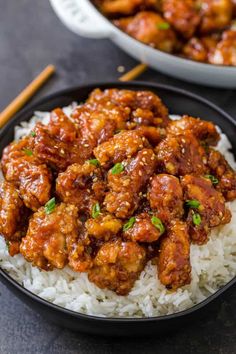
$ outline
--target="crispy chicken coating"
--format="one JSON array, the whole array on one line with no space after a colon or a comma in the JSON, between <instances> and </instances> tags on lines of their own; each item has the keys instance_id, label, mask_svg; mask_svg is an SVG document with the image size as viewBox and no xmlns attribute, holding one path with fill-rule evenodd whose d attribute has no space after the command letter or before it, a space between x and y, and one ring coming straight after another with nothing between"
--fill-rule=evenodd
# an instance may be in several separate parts
<instances>
[{"instance_id":1,"label":"crispy chicken coating","mask_svg":"<svg viewBox=\"0 0 236 354\"><path fill-rule=\"evenodd\" d=\"M139 13L132 17L124 18L119 19L114 21L114 24L121 29L134 38L138 40L155 48L165 52L171 53L178 47L178 42L174 31L167 25L165 20L158 14L154 12L148 11L139 12ZM165 27L168 26L168 28Z\"/></svg>"},{"instance_id":2,"label":"crispy chicken coating","mask_svg":"<svg viewBox=\"0 0 236 354\"><path fill-rule=\"evenodd\" d=\"M124 231L123 236L125 239L130 240L136 242L141 242L150 243L154 242L158 240L162 234L161 230L159 228L155 227L153 223L152 222L152 215L148 215L150 214L144 212L140 214L135 217L135 221L132 227L127 230Z\"/></svg>"},{"instance_id":3,"label":"crispy chicken coating","mask_svg":"<svg viewBox=\"0 0 236 354\"><path fill-rule=\"evenodd\" d=\"M219 183L216 184L216 189L220 191L224 196L227 201L233 201L236 197L236 173L228 163L222 154L218 151L211 149L209 150L208 159L208 165L213 176L214 176L218 179Z\"/></svg>"},{"instance_id":4,"label":"crispy chicken coating","mask_svg":"<svg viewBox=\"0 0 236 354\"><path fill-rule=\"evenodd\" d=\"M95 3L103 13L110 17L113 17L117 15L131 15L137 11L138 10L140 10L152 8L157 8L160 1L161 0L95 0Z\"/></svg>"},{"instance_id":5,"label":"crispy chicken coating","mask_svg":"<svg viewBox=\"0 0 236 354\"><path fill-rule=\"evenodd\" d=\"M45 204L50 198L52 178L51 172L43 162L37 158L29 148L30 144L29 139L25 138L17 142L12 143L4 150L2 160L2 168L5 175L5 179L10 182L14 183L19 190L20 196L23 200L25 205L29 208L35 211L41 206Z\"/></svg>"},{"instance_id":6,"label":"crispy chicken coating","mask_svg":"<svg viewBox=\"0 0 236 354\"><path fill-rule=\"evenodd\" d=\"M215 189L209 179L203 177L199 177L190 175L187 175L182 178L181 183L184 193L184 199L187 201L196 201L199 203L199 207L195 204L192 208L191 206L188 214L187 223L188 223L190 236L192 241L198 244L202 244L206 242L210 229L219 225L229 223L231 218L231 214L229 210L225 207L225 200L222 194Z\"/></svg>"},{"instance_id":7,"label":"crispy chicken coating","mask_svg":"<svg viewBox=\"0 0 236 354\"><path fill-rule=\"evenodd\" d=\"M13 184L5 181L0 183L0 234L4 236L6 240L11 241L15 241L20 240L23 235L24 235L25 227L23 227L25 221L26 225L27 223L26 215L28 215L27 211L20 197L18 191Z\"/></svg>"},{"instance_id":8,"label":"crispy chicken coating","mask_svg":"<svg viewBox=\"0 0 236 354\"><path fill-rule=\"evenodd\" d=\"M105 243L99 250L94 260L94 266L88 271L89 280L95 283L99 287L103 289L106 288L115 291L119 295L126 295L129 293L144 267L146 262L146 253L143 247L134 242L122 242L119 238L118 240Z\"/></svg>"},{"instance_id":9,"label":"crispy chicken coating","mask_svg":"<svg viewBox=\"0 0 236 354\"><path fill-rule=\"evenodd\" d=\"M221 30L230 25L232 17L233 7L232 0L200 0L201 11L200 9L201 15L201 22L200 29L201 33L205 34L210 32L215 31Z\"/></svg>"},{"instance_id":10,"label":"crispy chicken coating","mask_svg":"<svg viewBox=\"0 0 236 354\"><path fill-rule=\"evenodd\" d=\"M109 107L109 109L112 104L112 111L113 109L113 105L116 105L121 108L129 109L130 117L131 121L139 125L153 126L164 127L169 123L168 112L167 108L162 101L157 95L150 91L133 91L129 90L109 89L102 91L99 89L95 89L90 95L87 101L87 103L95 105Z\"/></svg>"},{"instance_id":11,"label":"crispy chicken coating","mask_svg":"<svg viewBox=\"0 0 236 354\"><path fill-rule=\"evenodd\" d=\"M235 29L233 30L229 30L224 32L221 40L217 45L214 51L209 58L210 63L212 64L223 65L236 66L236 31Z\"/></svg>"},{"instance_id":12,"label":"crispy chicken coating","mask_svg":"<svg viewBox=\"0 0 236 354\"><path fill-rule=\"evenodd\" d=\"M51 270L54 268L62 268L68 263L68 253L67 244L69 243L71 238L76 238L79 231L79 223L77 216L78 211L76 207L72 205L67 205L62 203L56 206L52 213L47 214L44 207L41 208L34 214L30 220L29 227L26 236L22 240L20 251L27 261L31 262L38 267L45 270Z\"/></svg>"},{"instance_id":13,"label":"crispy chicken coating","mask_svg":"<svg viewBox=\"0 0 236 354\"><path fill-rule=\"evenodd\" d=\"M201 175L207 172L206 163L207 163L207 159L205 151L196 138L189 131L185 131L183 135L180 134L176 136L170 134L163 140L160 143L155 149L157 156L160 171L168 173L174 175L179 176L183 176L192 173Z\"/></svg>"},{"instance_id":14,"label":"crispy chicken coating","mask_svg":"<svg viewBox=\"0 0 236 354\"><path fill-rule=\"evenodd\" d=\"M214 34L210 36L205 36L200 38L196 37L192 37L183 47L182 49L182 53L186 58L197 61L202 62L208 62L218 43L220 39L220 37L218 34Z\"/></svg>"},{"instance_id":15,"label":"crispy chicken coating","mask_svg":"<svg viewBox=\"0 0 236 354\"><path fill-rule=\"evenodd\" d=\"M122 228L122 221L109 214L101 214L96 218L92 218L87 220L85 224L85 227L89 236L92 236L98 239L104 239L105 241L109 240L113 236L117 235Z\"/></svg>"},{"instance_id":16,"label":"crispy chicken coating","mask_svg":"<svg viewBox=\"0 0 236 354\"><path fill-rule=\"evenodd\" d=\"M108 186L110 190L106 195L104 202L105 207L108 212L114 214L118 218L125 219L130 217L137 208L139 203L140 198L142 195L142 189L147 183L149 179L154 172L156 167L156 158L153 150L149 149L144 149L139 151L136 157L127 162L128 161L124 161L123 164L124 168L122 172L115 174L110 170L107 177L108 179Z\"/></svg>"},{"instance_id":17,"label":"crispy chicken coating","mask_svg":"<svg viewBox=\"0 0 236 354\"><path fill-rule=\"evenodd\" d=\"M182 36L186 38L190 38L195 32L200 22L200 17L199 12L196 5L196 2L192 0L162 0L163 13L165 18Z\"/></svg>"},{"instance_id":18,"label":"crispy chicken coating","mask_svg":"<svg viewBox=\"0 0 236 354\"><path fill-rule=\"evenodd\" d=\"M33 144L33 149L36 156L47 163L55 170L64 171L67 167L73 163L79 163L81 164L91 156L93 148L113 135L116 128L115 122L111 119L109 117L108 113L104 114L100 112L92 111L87 106L79 106L74 112L72 118L73 122L62 113L59 118L57 117L57 123L55 120L56 113L54 110L48 125L44 126L40 123L37 124L35 128L35 136Z\"/></svg>"},{"instance_id":19,"label":"crispy chicken coating","mask_svg":"<svg viewBox=\"0 0 236 354\"><path fill-rule=\"evenodd\" d=\"M162 139L164 136L164 135L159 128L151 126L147 126L141 125L134 130L137 132L142 136L145 137L152 146L156 146Z\"/></svg>"},{"instance_id":20,"label":"crispy chicken coating","mask_svg":"<svg viewBox=\"0 0 236 354\"><path fill-rule=\"evenodd\" d=\"M179 181L177 177L165 174L160 174L152 177L148 191L147 198L149 201L151 208L160 219L165 223L169 223L176 219L182 218L184 213L183 204L183 195L182 188Z\"/></svg>"},{"instance_id":21,"label":"crispy chicken coating","mask_svg":"<svg viewBox=\"0 0 236 354\"><path fill-rule=\"evenodd\" d=\"M147 140L143 137L136 131L123 131L111 138L106 142L102 144L95 148L93 152L95 156L99 162L103 167L109 167L113 164L123 161L125 159L130 158L135 155L138 151L142 149L146 146L148 146Z\"/></svg>"},{"instance_id":22,"label":"crispy chicken coating","mask_svg":"<svg viewBox=\"0 0 236 354\"><path fill-rule=\"evenodd\" d=\"M188 284L191 282L191 275L190 252L190 242L189 238L188 229L186 223L182 221L176 220L171 225L167 232L167 235L163 237L160 244L160 248L158 260L158 276L162 284L166 286L166 288L175 290L178 288Z\"/></svg>"},{"instance_id":23,"label":"crispy chicken coating","mask_svg":"<svg viewBox=\"0 0 236 354\"><path fill-rule=\"evenodd\" d=\"M219 141L220 137L219 133L218 133L215 125L211 122L206 121L199 119L201 118L196 118L189 116L184 115L181 119L172 121L169 124L167 128L167 133L175 135L182 134L186 131L188 131L192 133L197 139L207 144L212 145L217 145L218 141Z\"/></svg>"},{"instance_id":24,"label":"crispy chicken coating","mask_svg":"<svg viewBox=\"0 0 236 354\"><path fill-rule=\"evenodd\" d=\"M105 195L106 184L103 180L102 175L101 169L87 161L82 165L78 164L74 164L68 167L66 171L59 174L56 183L56 192L61 201L72 204L77 205L79 212L89 214L93 205L97 202L102 202Z\"/></svg>"}]
</instances>

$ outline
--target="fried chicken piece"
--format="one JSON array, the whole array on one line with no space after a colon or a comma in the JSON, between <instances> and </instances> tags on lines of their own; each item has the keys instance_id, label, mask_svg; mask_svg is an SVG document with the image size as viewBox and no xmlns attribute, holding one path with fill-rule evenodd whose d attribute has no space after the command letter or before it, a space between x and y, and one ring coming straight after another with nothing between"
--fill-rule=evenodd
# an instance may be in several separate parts
<instances>
[{"instance_id":1,"label":"fried chicken piece","mask_svg":"<svg viewBox=\"0 0 236 354\"><path fill-rule=\"evenodd\" d=\"M195 1L191 0L181 0L183 1L175 0L163 0L162 5L164 18L173 26L175 30L179 32L184 38L188 38L192 37L196 30L200 22L200 17L198 9L197 9Z\"/></svg>"},{"instance_id":2,"label":"fried chicken piece","mask_svg":"<svg viewBox=\"0 0 236 354\"><path fill-rule=\"evenodd\" d=\"M66 116L62 109L58 108L53 110L50 117L50 121L48 125L48 130L50 135L58 137L59 140L64 142L67 143L74 142L76 138L76 128L72 121Z\"/></svg>"},{"instance_id":3,"label":"fried chicken piece","mask_svg":"<svg viewBox=\"0 0 236 354\"><path fill-rule=\"evenodd\" d=\"M122 242L119 238L118 240L105 243L99 250L95 258L93 267L88 271L89 280L94 283L99 287L103 289L106 288L115 292L119 295L126 295L129 293L144 267L146 262L146 253L143 247L134 242Z\"/></svg>"},{"instance_id":4,"label":"fried chicken piece","mask_svg":"<svg viewBox=\"0 0 236 354\"><path fill-rule=\"evenodd\" d=\"M182 221L176 220L171 225L167 232L167 235L163 237L161 241L160 246L158 261L158 276L162 284L166 286L166 288L175 290L191 282L191 275L190 252L190 244L188 230L186 223Z\"/></svg>"},{"instance_id":5,"label":"fried chicken piece","mask_svg":"<svg viewBox=\"0 0 236 354\"><path fill-rule=\"evenodd\" d=\"M156 127L140 125L134 130L137 132L142 136L146 138L150 144L154 147L155 146L161 141L164 136L160 129Z\"/></svg>"},{"instance_id":6,"label":"fried chicken piece","mask_svg":"<svg viewBox=\"0 0 236 354\"><path fill-rule=\"evenodd\" d=\"M28 138L24 138L18 142L14 142L4 149L2 160L2 167L6 180L15 184L15 185L19 190L20 196L23 200L25 205L29 208L35 211L47 202L50 198L52 179L51 171L48 169L46 165L33 154L33 151L29 149L30 143Z\"/></svg>"},{"instance_id":7,"label":"fried chicken piece","mask_svg":"<svg viewBox=\"0 0 236 354\"><path fill-rule=\"evenodd\" d=\"M206 178L189 175L187 175L182 178L181 183L184 193L184 200L195 201L199 202L199 207L196 204L190 207L187 220L190 236L192 241L198 244L204 244L207 240L210 229L217 226L224 224L229 223L231 219L231 215L230 211L226 208L224 196L214 188L210 180Z\"/></svg>"},{"instance_id":8,"label":"fried chicken piece","mask_svg":"<svg viewBox=\"0 0 236 354\"><path fill-rule=\"evenodd\" d=\"M154 12L148 11L143 11L136 14L135 16L126 18L121 18L114 21L114 24L128 34L134 38L159 50L170 53L174 52L178 45L178 41L176 37L175 33L170 27L168 23L158 14Z\"/></svg>"},{"instance_id":9,"label":"fried chicken piece","mask_svg":"<svg viewBox=\"0 0 236 354\"><path fill-rule=\"evenodd\" d=\"M222 65L232 66L236 66L236 30L229 30L224 32L223 33L222 38L217 45L214 51L210 57L209 56L209 61L211 64Z\"/></svg>"},{"instance_id":10,"label":"fried chicken piece","mask_svg":"<svg viewBox=\"0 0 236 354\"><path fill-rule=\"evenodd\" d=\"M232 17L233 9L232 0L201 0L200 3L201 8L200 10L201 18L200 31L203 35L214 31L218 31L223 29L230 25Z\"/></svg>"},{"instance_id":11,"label":"fried chicken piece","mask_svg":"<svg viewBox=\"0 0 236 354\"><path fill-rule=\"evenodd\" d=\"M111 165L122 161L125 159L130 158L135 155L138 151L142 149L146 146L148 146L147 140L143 137L136 131L123 131L111 138L106 142L96 147L93 152L95 156L101 165L106 168L111 166Z\"/></svg>"},{"instance_id":12,"label":"fried chicken piece","mask_svg":"<svg viewBox=\"0 0 236 354\"><path fill-rule=\"evenodd\" d=\"M130 229L124 231L123 236L125 239L130 240L136 242L140 242L151 243L157 241L163 233L161 229L156 227L152 222L152 218L153 216L145 212L140 214L135 217L133 226L129 228Z\"/></svg>"},{"instance_id":13,"label":"fried chicken piece","mask_svg":"<svg viewBox=\"0 0 236 354\"><path fill-rule=\"evenodd\" d=\"M0 182L0 234L4 236L7 241L19 241L24 235L25 229L24 224L27 225L27 219L28 213L20 197L19 198L19 193L13 184L6 181Z\"/></svg>"},{"instance_id":14,"label":"fried chicken piece","mask_svg":"<svg viewBox=\"0 0 236 354\"><path fill-rule=\"evenodd\" d=\"M100 169L88 161L82 165L78 164L74 164L68 167L65 172L60 173L56 181L56 192L59 197L63 202L73 204L78 207L79 212L89 214L91 210L93 205L97 202L102 202L105 195L105 183L102 178L102 174Z\"/></svg>"},{"instance_id":15,"label":"fried chicken piece","mask_svg":"<svg viewBox=\"0 0 236 354\"><path fill-rule=\"evenodd\" d=\"M112 110L114 105L124 109L129 109L130 120L138 125L155 126L162 127L166 127L169 122L168 114L168 110L162 101L159 96L150 91L133 91L129 90L109 89L102 91L99 89L95 89L90 95L87 101L88 104L92 104L98 106L109 107L109 109L112 104Z\"/></svg>"},{"instance_id":16,"label":"fried chicken piece","mask_svg":"<svg viewBox=\"0 0 236 354\"><path fill-rule=\"evenodd\" d=\"M233 201L236 197L236 173L228 163L222 154L218 151L211 149L209 150L208 159L208 165L213 176L215 176L218 180L220 182L215 185L216 189L222 193L227 201Z\"/></svg>"},{"instance_id":17,"label":"fried chicken piece","mask_svg":"<svg viewBox=\"0 0 236 354\"><path fill-rule=\"evenodd\" d=\"M125 15L125 16L134 14L135 12L147 9L158 9L158 6L160 6L160 0L95 0L95 4L97 4L99 8L106 16L113 17L119 15Z\"/></svg>"},{"instance_id":18,"label":"fried chicken piece","mask_svg":"<svg viewBox=\"0 0 236 354\"><path fill-rule=\"evenodd\" d=\"M182 49L182 53L186 58L197 61L202 62L208 62L218 43L220 39L220 38L218 34L214 34L210 36L206 36L201 38L193 37L184 45Z\"/></svg>"},{"instance_id":19,"label":"fried chicken piece","mask_svg":"<svg viewBox=\"0 0 236 354\"><path fill-rule=\"evenodd\" d=\"M93 261L92 254L93 250L91 246L91 241L84 229L82 227L79 234L74 234L68 239L67 243L68 251L68 255L69 265L74 271L79 272L87 272L93 265Z\"/></svg>"},{"instance_id":20,"label":"fried chicken piece","mask_svg":"<svg viewBox=\"0 0 236 354\"><path fill-rule=\"evenodd\" d=\"M154 173L156 166L156 157L152 149L144 149L138 152L136 158L123 162L123 171L117 174L112 173L112 169L108 173L108 186L110 190L106 195L104 202L105 207L108 212L114 214L118 218L125 219L130 217L138 207L140 198L142 195L142 190L146 185L149 179Z\"/></svg>"},{"instance_id":21,"label":"fried chicken piece","mask_svg":"<svg viewBox=\"0 0 236 354\"><path fill-rule=\"evenodd\" d=\"M175 219L182 218L184 213L183 204L183 194L181 186L178 178L174 176L165 174L160 174L152 177L148 191L147 199L148 199L152 210L156 212L154 213L165 223L170 223Z\"/></svg>"},{"instance_id":22,"label":"fried chicken piece","mask_svg":"<svg viewBox=\"0 0 236 354\"><path fill-rule=\"evenodd\" d=\"M86 229L89 236L92 236L98 239L103 239L107 241L112 237L118 234L122 227L122 221L109 214L101 214L96 218L92 218L87 220L85 224Z\"/></svg>"},{"instance_id":23,"label":"fried chicken piece","mask_svg":"<svg viewBox=\"0 0 236 354\"><path fill-rule=\"evenodd\" d=\"M207 159L205 151L196 138L189 131L185 131L183 135L180 134L176 136L170 134L163 140L160 143L155 149L157 155L159 166L159 171L168 173L172 175L181 176L192 173L201 175L207 172L206 163L207 163Z\"/></svg>"},{"instance_id":24,"label":"fried chicken piece","mask_svg":"<svg viewBox=\"0 0 236 354\"><path fill-rule=\"evenodd\" d=\"M55 209L49 214L47 214L45 208L41 208L34 214L30 220L29 227L26 236L22 240L20 251L27 261L32 262L33 265L45 270L51 270L56 267L60 269L64 268L68 261L68 252L67 245L71 238L77 238L79 231L79 222L77 218L78 211L76 207L72 205L61 204L55 206Z\"/></svg>"},{"instance_id":25,"label":"fried chicken piece","mask_svg":"<svg viewBox=\"0 0 236 354\"><path fill-rule=\"evenodd\" d=\"M202 120L199 118L195 118L190 116L184 115L181 119L172 121L169 124L167 128L167 133L175 135L181 134L185 134L186 131L188 131L194 135L197 139L207 144L216 146L218 142L220 138L220 137L219 133L218 133L215 125L211 122L206 121Z\"/></svg>"}]
</instances>

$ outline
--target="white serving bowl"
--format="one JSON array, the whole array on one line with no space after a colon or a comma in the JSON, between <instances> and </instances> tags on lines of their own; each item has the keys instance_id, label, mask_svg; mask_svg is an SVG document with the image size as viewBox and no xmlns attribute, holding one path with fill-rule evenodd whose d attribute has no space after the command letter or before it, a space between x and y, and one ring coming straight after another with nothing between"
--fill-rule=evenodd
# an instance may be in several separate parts
<instances>
[{"instance_id":1,"label":"white serving bowl","mask_svg":"<svg viewBox=\"0 0 236 354\"><path fill-rule=\"evenodd\" d=\"M154 69L180 79L191 82L204 85L225 88L236 88L236 67L222 66L201 63L177 57L160 51L138 41L126 34L113 25L108 19L101 14L89 0L49 0L54 10L63 23L72 31L79 35L90 38L109 38L122 49L138 60L145 63Z\"/></svg>"}]
</instances>

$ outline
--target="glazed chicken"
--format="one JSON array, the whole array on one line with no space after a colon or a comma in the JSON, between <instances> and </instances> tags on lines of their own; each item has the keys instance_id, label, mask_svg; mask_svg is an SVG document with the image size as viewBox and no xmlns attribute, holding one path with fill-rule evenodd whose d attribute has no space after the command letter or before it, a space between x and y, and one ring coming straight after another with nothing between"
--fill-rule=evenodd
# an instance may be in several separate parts
<instances>
[{"instance_id":1,"label":"glazed chicken","mask_svg":"<svg viewBox=\"0 0 236 354\"><path fill-rule=\"evenodd\" d=\"M124 15L128 15L132 14L138 10L145 9L154 8L158 8L159 5L160 7L160 0L128 0L130 1L124 0L95 0L95 2L107 16Z\"/></svg>"},{"instance_id":2,"label":"glazed chicken","mask_svg":"<svg viewBox=\"0 0 236 354\"><path fill-rule=\"evenodd\" d=\"M27 261L45 271L63 268L67 266L75 272L86 272L90 281L102 289L106 288L120 295L128 295L149 260L156 264L159 281L171 291L191 283L190 243L202 245L208 241L212 229L230 222L231 214L225 202L236 200L236 173L217 148L220 136L214 123L186 115L175 121L170 120L167 107L154 92L111 89L103 91L96 89L89 96L86 102L77 106L68 117L60 107L52 112L48 124L38 122L28 136L12 143L4 149L1 164L4 180L0 185L0 234L5 238L10 256L21 253Z\"/></svg>"},{"instance_id":3,"label":"glazed chicken","mask_svg":"<svg viewBox=\"0 0 236 354\"><path fill-rule=\"evenodd\" d=\"M25 138L18 142L14 142L4 149L1 165L6 180L13 183L19 189L19 193L25 204L29 208L35 211L41 206L45 204L50 198L52 177L51 171L42 160L38 159L30 148L31 143L29 138Z\"/></svg>"},{"instance_id":4,"label":"glazed chicken","mask_svg":"<svg viewBox=\"0 0 236 354\"><path fill-rule=\"evenodd\" d=\"M190 252L190 242L187 225L183 222L178 220L173 222L169 228L168 228L166 236L162 238L160 245L160 250L158 260L158 275L161 282L163 284L169 289L176 289L182 286L189 284L191 281L191 275Z\"/></svg>"},{"instance_id":5,"label":"glazed chicken","mask_svg":"<svg viewBox=\"0 0 236 354\"><path fill-rule=\"evenodd\" d=\"M137 243L128 241L123 243L120 239L115 241L104 244L99 250L94 260L94 267L88 272L89 280L93 282L101 288L108 288L114 291L119 295L125 295L129 293L132 288L135 281L144 268L146 255L145 249Z\"/></svg>"},{"instance_id":6,"label":"glazed chicken","mask_svg":"<svg viewBox=\"0 0 236 354\"><path fill-rule=\"evenodd\" d=\"M65 172L60 173L56 181L56 193L61 200L66 203L72 203L77 206L80 213L90 214L93 205L97 202L102 202L104 198L106 186L104 180L103 182L102 173L100 169L91 163L95 160L91 160L82 164L84 165L74 164L70 165Z\"/></svg>"},{"instance_id":7,"label":"glazed chicken","mask_svg":"<svg viewBox=\"0 0 236 354\"><path fill-rule=\"evenodd\" d=\"M192 173L201 175L207 172L207 157L204 149L201 145L199 141L195 138L193 134L187 130L182 134L174 135L169 133L166 138L160 142L155 149L157 155L159 170L175 176L181 176Z\"/></svg>"},{"instance_id":8,"label":"glazed chicken","mask_svg":"<svg viewBox=\"0 0 236 354\"><path fill-rule=\"evenodd\" d=\"M171 28L166 28L164 31L163 28L166 24L165 19L155 12L151 12L143 11L132 17L124 18L114 21L115 25L124 31L131 36L140 41L162 51L170 53L174 51L177 47L178 43L175 33Z\"/></svg>"},{"instance_id":9,"label":"glazed chicken","mask_svg":"<svg viewBox=\"0 0 236 354\"><path fill-rule=\"evenodd\" d=\"M186 0L182 1L176 0L162 0L163 13L165 18L168 22L178 32L185 38L190 38L195 32L200 22L201 18L198 9L196 5L196 1L192 0Z\"/></svg>"},{"instance_id":10,"label":"glazed chicken","mask_svg":"<svg viewBox=\"0 0 236 354\"><path fill-rule=\"evenodd\" d=\"M182 57L201 62L219 65L236 66L235 55L235 37L236 29L235 25L236 15L236 0L145 0L94 0L95 4L102 13L110 18L116 26L134 38L156 49Z\"/></svg>"},{"instance_id":11,"label":"glazed chicken","mask_svg":"<svg viewBox=\"0 0 236 354\"><path fill-rule=\"evenodd\" d=\"M206 242L210 229L219 225L229 223L231 219L231 214L225 205L225 200L222 194L216 190L212 184L211 180L207 178L189 175L185 175L181 180L181 184L183 188L184 198L189 208L187 222L190 236L193 242L200 244L202 244Z\"/></svg>"}]
</instances>

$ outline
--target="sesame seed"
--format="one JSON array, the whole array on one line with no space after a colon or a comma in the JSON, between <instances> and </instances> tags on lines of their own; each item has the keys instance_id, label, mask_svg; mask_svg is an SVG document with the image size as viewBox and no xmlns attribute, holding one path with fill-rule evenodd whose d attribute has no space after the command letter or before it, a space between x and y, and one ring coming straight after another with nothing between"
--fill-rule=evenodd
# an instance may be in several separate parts
<instances>
[{"instance_id":1,"label":"sesame seed","mask_svg":"<svg viewBox=\"0 0 236 354\"><path fill-rule=\"evenodd\" d=\"M119 65L117 68L117 71L120 73L124 73L125 71L125 67L123 65Z\"/></svg>"},{"instance_id":2,"label":"sesame seed","mask_svg":"<svg viewBox=\"0 0 236 354\"><path fill-rule=\"evenodd\" d=\"M142 176L142 171L139 171L138 175L139 173L139 176Z\"/></svg>"}]
</instances>

